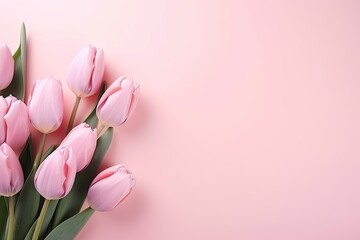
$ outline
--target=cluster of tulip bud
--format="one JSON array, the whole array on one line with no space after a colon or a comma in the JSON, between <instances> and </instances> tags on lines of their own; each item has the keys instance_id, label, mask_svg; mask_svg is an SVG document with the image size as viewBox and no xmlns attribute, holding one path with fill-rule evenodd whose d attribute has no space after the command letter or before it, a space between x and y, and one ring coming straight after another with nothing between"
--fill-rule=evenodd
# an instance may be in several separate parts
<instances>
[{"instance_id":1,"label":"cluster of tulip bud","mask_svg":"<svg viewBox=\"0 0 360 240\"><path fill-rule=\"evenodd\" d=\"M19 156L25 145L30 134L30 124L43 135L38 152L34 162L36 173L34 179L35 188L41 196L48 200L63 199L71 190L77 173L86 168L90 163L96 148L97 140L106 128L119 126L125 122L133 112L139 97L139 86L130 79L125 77L120 77L109 86L101 97L96 108L96 114L100 124L93 130L88 124L82 123L73 128L74 120L80 100L93 95L98 92L103 83L104 67L104 55L103 50L87 45L80 50L71 64L67 78L67 83L72 92L76 95L76 102L68 126L68 133L59 146L47 157L41 162L46 135L56 131L63 122L64 110L64 101L62 84L59 80L51 76L46 78L37 80L33 87L27 105L13 96L0 97L0 195L10 197L21 191L24 183L24 174L19 160ZM134 186L135 181L131 174L124 165L120 164L111 167L98 174L90 185L87 196L90 207L98 211L106 211L111 210L126 199ZM0 91L9 86L14 75L14 59L7 45L0 45Z\"/></svg>"}]
</instances>

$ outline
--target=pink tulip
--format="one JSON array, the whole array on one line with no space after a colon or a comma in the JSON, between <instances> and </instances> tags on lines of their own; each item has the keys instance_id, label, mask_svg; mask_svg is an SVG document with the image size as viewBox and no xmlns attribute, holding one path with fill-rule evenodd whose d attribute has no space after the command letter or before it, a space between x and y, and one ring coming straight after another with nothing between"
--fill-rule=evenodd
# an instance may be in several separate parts
<instances>
[{"instance_id":1,"label":"pink tulip","mask_svg":"<svg viewBox=\"0 0 360 240\"><path fill-rule=\"evenodd\" d=\"M86 45L88 46L83 47L73 60L68 73L67 82L70 89L74 92L76 96L81 97L87 97L95 94L99 89L103 80L104 70L105 69L104 54L102 49L97 49L90 45Z\"/></svg>"},{"instance_id":2,"label":"pink tulip","mask_svg":"<svg viewBox=\"0 0 360 240\"><path fill-rule=\"evenodd\" d=\"M21 101L12 96L4 98L0 95L0 144L6 142L14 151L19 153L23 148L28 138L30 133L29 128L29 120L27 106Z\"/></svg>"},{"instance_id":3,"label":"pink tulip","mask_svg":"<svg viewBox=\"0 0 360 240\"><path fill-rule=\"evenodd\" d=\"M0 195L8 197L13 196L19 192L23 186L24 182L24 177L21 165L17 156L10 146L6 143L0 144L0 167L1 171L0 184Z\"/></svg>"},{"instance_id":4,"label":"pink tulip","mask_svg":"<svg viewBox=\"0 0 360 240\"><path fill-rule=\"evenodd\" d=\"M64 103L62 86L60 81L52 77L50 77L43 79L39 79L35 84L32 91L28 105L29 109L29 115L30 121L35 128L39 131L43 133L49 133L53 132L59 128L61 124L63 119Z\"/></svg>"},{"instance_id":5,"label":"pink tulip","mask_svg":"<svg viewBox=\"0 0 360 240\"><path fill-rule=\"evenodd\" d=\"M96 110L97 115L100 121L103 125L113 127L118 126L124 123L130 116L133 112L137 103L139 96L140 86L129 79L124 77L121 77L114 81L106 91L100 100Z\"/></svg>"},{"instance_id":6,"label":"pink tulip","mask_svg":"<svg viewBox=\"0 0 360 240\"><path fill-rule=\"evenodd\" d=\"M0 90L2 90L9 86L12 80L14 72L14 60L10 50L9 49L5 44L1 44L3 45L0 45Z\"/></svg>"},{"instance_id":7,"label":"pink tulip","mask_svg":"<svg viewBox=\"0 0 360 240\"><path fill-rule=\"evenodd\" d=\"M135 185L135 181L130 172L126 169L124 165L120 164L109 168L101 172L93 181L90 186L87 197L89 205L96 211L108 211L114 208L119 204L123 202L129 195Z\"/></svg>"},{"instance_id":8,"label":"pink tulip","mask_svg":"<svg viewBox=\"0 0 360 240\"><path fill-rule=\"evenodd\" d=\"M49 155L39 167L35 175L34 182L35 187L40 194L45 198L51 200L64 198L68 194L72 187L75 179L76 171L76 159L71 149L64 147L60 147L53 152L53 153Z\"/></svg>"},{"instance_id":9,"label":"pink tulip","mask_svg":"<svg viewBox=\"0 0 360 240\"><path fill-rule=\"evenodd\" d=\"M72 129L60 145L65 147L72 148L72 149L77 161L77 172L78 172L85 168L90 162L94 153L96 147L97 137L96 130L92 130L90 126L85 123L83 123Z\"/></svg>"}]
</instances>

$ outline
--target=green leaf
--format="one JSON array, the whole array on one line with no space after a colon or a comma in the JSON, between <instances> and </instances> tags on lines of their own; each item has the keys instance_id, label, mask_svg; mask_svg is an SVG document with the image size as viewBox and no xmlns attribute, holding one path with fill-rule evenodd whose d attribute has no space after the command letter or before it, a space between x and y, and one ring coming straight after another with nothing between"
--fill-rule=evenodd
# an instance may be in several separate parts
<instances>
[{"instance_id":1,"label":"green leaf","mask_svg":"<svg viewBox=\"0 0 360 240\"><path fill-rule=\"evenodd\" d=\"M18 48L14 54L13 57L15 61L14 75L12 81L8 87L2 91L2 95L6 96L10 95L10 94L23 101L24 101L25 95L26 72L26 29L24 23L23 23L21 28L20 39L20 44Z\"/></svg>"},{"instance_id":2,"label":"green leaf","mask_svg":"<svg viewBox=\"0 0 360 240\"><path fill-rule=\"evenodd\" d=\"M79 212L86 198L89 187L92 181L95 177L97 173L104 156L108 149L110 145L112 138L114 129L110 128L98 139L96 149L93 156L92 160L87 168L81 172L77 174L73 187L69 194L65 198L61 199L56 210L52 227L54 228L62 222L67 219L73 216Z\"/></svg>"},{"instance_id":3,"label":"green leaf","mask_svg":"<svg viewBox=\"0 0 360 240\"><path fill-rule=\"evenodd\" d=\"M17 204L15 211L14 232L14 238L19 240L24 238L29 229L38 216L38 210L40 202L40 196L37 192L34 185L35 168L30 173L26 181L20 194L18 199Z\"/></svg>"},{"instance_id":4,"label":"green leaf","mask_svg":"<svg viewBox=\"0 0 360 240\"><path fill-rule=\"evenodd\" d=\"M19 160L23 170L25 180L26 179L30 173L33 165L32 150L31 146L32 144L31 136L30 136L23 150L20 155Z\"/></svg>"},{"instance_id":5,"label":"green leaf","mask_svg":"<svg viewBox=\"0 0 360 240\"><path fill-rule=\"evenodd\" d=\"M52 231L50 233L45 239L46 240L67 240L74 239L76 236L81 230L83 228L94 212L94 210L90 208L88 208L83 211L66 220Z\"/></svg>"},{"instance_id":6,"label":"green leaf","mask_svg":"<svg viewBox=\"0 0 360 240\"><path fill-rule=\"evenodd\" d=\"M7 223L8 215L7 207L5 202L4 197L0 197L0 239L5 239L5 235Z\"/></svg>"},{"instance_id":7,"label":"green leaf","mask_svg":"<svg viewBox=\"0 0 360 240\"><path fill-rule=\"evenodd\" d=\"M41 200L41 197L35 188L34 183L34 177L37 170L33 168L30 173L24 184L23 188L19 195L15 210L14 231L14 240L23 240L29 230L38 217L39 212L39 208ZM43 155L42 160L46 158L51 153L55 150L55 146L51 146Z\"/></svg>"},{"instance_id":8,"label":"green leaf","mask_svg":"<svg viewBox=\"0 0 360 240\"><path fill-rule=\"evenodd\" d=\"M98 119L96 113L96 109L97 105L98 104L96 104L94 108L87 118L86 118L85 122L91 126L92 128L96 128L98 121ZM101 97L105 91L106 85L104 82L99 92L98 98L96 102L96 103L98 103Z\"/></svg>"},{"instance_id":9,"label":"green leaf","mask_svg":"<svg viewBox=\"0 0 360 240\"><path fill-rule=\"evenodd\" d=\"M43 239L45 235L47 229L50 223L57 206L58 202L58 200L52 200L51 202L50 200L49 206L46 212L44 220L40 231L39 238L39 239ZM31 240L36 227L37 221L39 220L36 220L33 224L26 236L24 240Z\"/></svg>"}]
</instances>

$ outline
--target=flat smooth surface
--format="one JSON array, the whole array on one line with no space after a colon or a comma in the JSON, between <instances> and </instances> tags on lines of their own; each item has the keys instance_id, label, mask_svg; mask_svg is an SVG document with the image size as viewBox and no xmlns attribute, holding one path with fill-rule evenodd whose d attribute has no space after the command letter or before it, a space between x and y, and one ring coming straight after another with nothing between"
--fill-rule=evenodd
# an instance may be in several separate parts
<instances>
[{"instance_id":1,"label":"flat smooth surface","mask_svg":"<svg viewBox=\"0 0 360 240\"><path fill-rule=\"evenodd\" d=\"M130 76L142 85L142 95L136 112L126 124L117 128L113 143L105 161L106 166L120 162L125 163L138 179L136 189L127 202L112 212L95 214L77 239L176 240L240 240L360 240L360 1L291 1L181 0L62 1L28 0L24 1L8 1L1 3L0 24L0 42L6 42L14 52L18 43L21 21L26 22L28 37L28 78L33 83L37 78L52 75L63 81L67 103L64 127L54 135L62 136L75 98L64 83L71 59L84 44L91 43L104 49L106 57L106 81L111 82L121 75ZM88 113L90 101L81 103L80 114ZM48 145L55 143L54 138L49 138Z\"/></svg>"}]
</instances>

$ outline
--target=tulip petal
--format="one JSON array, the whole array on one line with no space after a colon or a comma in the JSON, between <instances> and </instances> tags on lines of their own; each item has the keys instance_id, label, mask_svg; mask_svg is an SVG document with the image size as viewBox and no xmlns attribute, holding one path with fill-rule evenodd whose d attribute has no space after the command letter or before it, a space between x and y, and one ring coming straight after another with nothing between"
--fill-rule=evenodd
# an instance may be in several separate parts
<instances>
[{"instance_id":1,"label":"tulip petal","mask_svg":"<svg viewBox=\"0 0 360 240\"><path fill-rule=\"evenodd\" d=\"M132 115L138 102L140 94L140 85L138 84L135 85L135 90L134 90L130 106L129 112L128 114L128 118Z\"/></svg>"},{"instance_id":2,"label":"tulip petal","mask_svg":"<svg viewBox=\"0 0 360 240\"><path fill-rule=\"evenodd\" d=\"M44 198L49 199L59 199L64 197L68 194L71 189L74 182L75 177L76 173L76 160L73 155L72 150L65 147L59 147L58 149L48 156L40 166L35 174L34 183L37 190Z\"/></svg>"},{"instance_id":3,"label":"tulip petal","mask_svg":"<svg viewBox=\"0 0 360 240\"><path fill-rule=\"evenodd\" d=\"M128 116L128 113L130 105L130 98L131 100L130 94L125 92L119 91L110 96L107 100L102 109L102 114L101 114L103 122L106 124L104 125L115 126L120 125L125 122ZM115 106L118 104L122 104L116 110Z\"/></svg>"},{"instance_id":4,"label":"tulip petal","mask_svg":"<svg viewBox=\"0 0 360 240\"><path fill-rule=\"evenodd\" d=\"M63 188L64 194L60 197L65 197L70 191L74 183L75 178L77 170L76 163L76 159L71 149L69 149L69 150L66 162L65 161L64 170L65 180L63 184Z\"/></svg>"},{"instance_id":5,"label":"tulip petal","mask_svg":"<svg viewBox=\"0 0 360 240\"><path fill-rule=\"evenodd\" d=\"M108 211L116 207L130 192L133 185L132 180L130 176L119 176L119 177L115 174L99 182L92 186L91 191L89 191L89 198L94 200L88 203L93 207L98 211ZM112 192L111 196L104 197L104 194Z\"/></svg>"},{"instance_id":6,"label":"tulip petal","mask_svg":"<svg viewBox=\"0 0 360 240\"><path fill-rule=\"evenodd\" d=\"M11 53L10 49L4 44L0 46L0 90L2 90L9 86L13 77L14 73L14 66L15 62Z\"/></svg>"},{"instance_id":7,"label":"tulip petal","mask_svg":"<svg viewBox=\"0 0 360 240\"><path fill-rule=\"evenodd\" d=\"M4 117L5 122L7 127L6 141L16 152L21 151L25 144L30 134L28 123L29 122L28 113L26 105L22 102L16 99L16 101L11 104L7 114Z\"/></svg>"},{"instance_id":8,"label":"tulip petal","mask_svg":"<svg viewBox=\"0 0 360 240\"><path fill-rule=\"evenodd\" d=\"M18 193L21 189L24 183L24 178L21 166L19 160L17 156L10 146L5 143L0 146L0 168L2 171L2 175L0 179L0 195L8 196L12 196Z\"/></svg>"},{"instance_id":9,"label":"tulip petal","mask_svg":"<svg viewBox=\"0 0 360 240\"><path fill-rule=\"evenodd\" d=\"M93 89L92 84L92 77L95 67L96 48L90 45L86 45L88 46L83 47L80 51L75 57L70 66L69 73L68 72L67 82L70 89L74 92L76 96L80 97L84 97L89 96ZM98 86L100 87L101 82Z\"/></svg>"},{"instance_id":10,"label":"tulip petal","mask_svg":"<svg viewBox=\"0 0 360 240\"><path fill-rule=\"evenodd\" d=\"M50 133L58 129L62 123L64 107L62 86L60 81L50 77L45 79L41 79L37 81L33 89L31 97L29 103L29 115L30 121L36 129L43 133Z\"/></svg>"},{"instance_id":11,"label":"tulip petal","mask_svg":"<svg viewBox=\"0 0 360 240\"><path fill-rule=\"evenodd\" d=\"M134 187L135 181L131 175L131 173L122 165L117 165L105 170L98 175L94 180L90 187L88 194L88 201L90 206L94 209L98 211L108 211L114 208L123 201L130 193L133 187Z\"/></svg>"},{"instance_id":12,"label":"tulip petal","mask_svg":"<svg viewBox=\"0 0 360 240\"><path fill-rule=\"evenodd\" d=\"M105 68L104 53L102 49L98 49L96 53L95 59L94 61L95 67L92 73L91 82L91 90L88 94L88 95L92 95L94 94L100 89L103 79L104 72Z\"/></svg>"},{"instance_id":13,"label":"tulip petal","mask_svg":"<svg viewBox=\"0 0 360 240\"><path fill-rule=\"evenodd\" d=\"M125 168L125 165L123 164L119 164L114 166L113 166L106 169L101 172L96 176L92 182L91 186L100 181L108 177L109 177L121 169L121 168Z\"/></svg>"},{"instance_id":14,"label":"tulip petal","mask_svg":"<svg viewBox=\"0 0 360 240\"><path fill-rule=\"evenodd\" d=\"M4 119L4 117L8 109L8 106L6 100L2 97L4 96L0 96L0 144L2 144L6 139L6 123Z\"/></svg>"},{"instance_id":15,"label":"tulip petal","mask_svg":"<svg viewBox=\"0 0 360 240\"><path fill-rule=\"evenodd\" d=\"M120 77L111 84L106 90L102 96L99 101L98 108L101 108L104 104L105 101L106 103L106 99L113 94L118 91L121 90L121 82L127 78L124 77Z\"/></svg>"},{"instance_id":16,"label":"tulip petal","mask_svg":"<svg viewBox=\"0 0 360 240\"><path fill-rule=\"evenodd\" d=\"M116 126L120 125L125 122L128 116L131 101L133 92L134 92L135 88L133 81L128 79L124 79L121 83L121 88L117 91L108 96L103 102L99 103L99 115L100 119L104 125L111 126Z\"/></svg>"},{"instance_id":17,"label":"tulip petal","mask_svg":"<svg viewBox=\"0 0 360 240\"><path fill-rule=\"evenodd\" d=\"M47 159L41 164L36 173L34 181L35 181L35 186L37 190L44 198L49 199L55 199L59 198L64 195L64 191L63 186L65 180L65 176L62 171L64 164L64 160L57 156L51 156L54 155L60 154L56 151L55 151L47 157L52 159Z\"/></svg>"},{"instance_id":18,"label":"tulip petal","mask_svg":"<svg viewBox=\"0 0 360 240\"><path fill-rule=\"evenodd\" d=\"M11 177L10 175L11 171L8 165L8 156L2 151L0 151L0 168L2 171L2 172L0 180L0 195L4 196L8 196L8 194L10 191L10 187Z\"/></svg>"},{"instance_id":19,"label":"tulip petal","mask_svg":"<svg viewBox=\"0 0 360 240\"><path fill-rule=\"evenodd\" d=\"M89 125L85 123L82 123L71 130L65 138L60 145L65 147L72 148L72 151L77 162L77 172L78 172L85 168L90 162L93 156L96 146L97 138L96 131L91 129Z\"/></svg>"}]
</instances>

